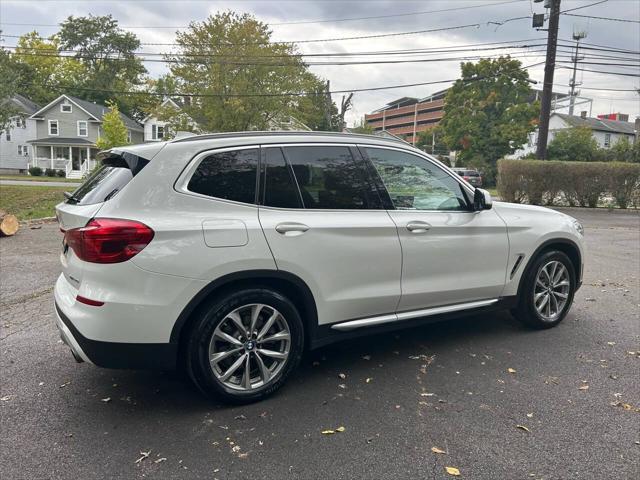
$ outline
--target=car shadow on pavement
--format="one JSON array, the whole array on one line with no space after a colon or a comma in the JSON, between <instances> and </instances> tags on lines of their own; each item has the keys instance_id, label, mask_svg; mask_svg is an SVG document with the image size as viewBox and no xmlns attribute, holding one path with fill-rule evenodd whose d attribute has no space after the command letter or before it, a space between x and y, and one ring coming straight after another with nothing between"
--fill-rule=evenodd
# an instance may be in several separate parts
<instances>
[{"instance_id":1,"label":"car shadow on pavement","mask_svg":"<svg viewBox=\"0 0 640 480\"><path fill-rule=\"evenodd\" d=\"M74 383L82 381L90 394L112 404L108 414L115 416L126 416L149 415L155 412L179 412L191 414L201 412L239 412L247 408L258 410L274 403L292 403L320 398L328 398L334 395L337 387L339 397L342 375L365 380L372 367L384 368L385 375L397 376L412 358L446 354L449 350L465 349L475 346L480 349L486 338L491 337L493 344L501 339L531 333L506 312L496 312L491 314L477 315L381 334L372 335L340 342L311 352L305 355L299 367L284 387L273 396L253 406L229 406L208 399L190 382L186 374L179 372L105 370L86 365L80 368L83 379L76 379Z\"/></svg>"}]
</instances>

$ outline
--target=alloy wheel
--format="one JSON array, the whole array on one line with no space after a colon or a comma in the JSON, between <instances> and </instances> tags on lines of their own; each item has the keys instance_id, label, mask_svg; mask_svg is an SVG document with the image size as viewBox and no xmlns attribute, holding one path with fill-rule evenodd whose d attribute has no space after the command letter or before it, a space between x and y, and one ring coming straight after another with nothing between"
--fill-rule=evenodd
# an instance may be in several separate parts
<instances>
[{"instance_id":1,"label":"alloy wheel","mask_svg":"<svg viewBox=\"0 0 640 480\"><path fill-rule=\"evenodd\" d=\"M216 327L209 343L209 360L212 371L217 380L227 388L238 391L250 391L265 386L275 378L285 365L289 355L291 344L291 335L288 323L283 315L273 307L263 304L250 304L239 307L227 314Z\"/></svg>"},{"instance_id":2,"label":"alloy wheel","mask_svg":"<svg viewBox=\"0 0 640 480\"><path fill-rule=\"evenodd\" d=\"M538 314L543 320L551 322L555 321L560 315L564 308L568 300L570 291L571 283L568 270L562 262L554 260L543 265L539 270L536 279L533 294L533 303Z\"/></svg>"}]
</instances>

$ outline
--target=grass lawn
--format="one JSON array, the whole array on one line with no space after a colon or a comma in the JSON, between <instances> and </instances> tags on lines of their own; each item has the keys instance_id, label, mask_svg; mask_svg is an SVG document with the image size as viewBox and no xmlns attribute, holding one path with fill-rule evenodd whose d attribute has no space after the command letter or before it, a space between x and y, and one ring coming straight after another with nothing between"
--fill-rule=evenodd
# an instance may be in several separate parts
<instances>
[{"instance_id":1,"label":"grass lawn","mask_svg":"<svg viewBox=\"0 0 640 480\"><path fill-rule=\"evenodd\" d=\"M492 198L498 197L498 193L496 188L487 188L486 190L489 192Z\"/></svg>"},{"instance_id":2,"label":"grass lawn","mask_svg":"<svg viewBox=\"0 0 640 480\"><path fill-rule=\"evenodd\" d=\"M82 180L74 179L69 179L62 177L35 176L25 175L0 175L0 180L13 180L30 181L53 182L63 182L78 183Z\"/></svg>"},{"instance_id":3,"label":"grass lawn","mask_svg":"<svg viewBox=\"0 0 640 480\"><path fill-rule=\"evenodd\" d=\"M54 206L64 200L63 192L70 189L64 187L0 185L0 210L4 210L9 213L16 215L19 220L26 220L47 217L55 216Z\"/></svg>"}]
</instances>

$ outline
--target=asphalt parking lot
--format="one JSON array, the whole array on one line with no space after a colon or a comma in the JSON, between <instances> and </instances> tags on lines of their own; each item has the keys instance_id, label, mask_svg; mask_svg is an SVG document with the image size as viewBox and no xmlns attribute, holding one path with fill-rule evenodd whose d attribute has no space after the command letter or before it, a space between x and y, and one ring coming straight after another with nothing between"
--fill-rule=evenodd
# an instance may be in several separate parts
<instances>
[{"instance_id":1,"label":"asphalt parking lot","mask_svg":"<svg viewBox=\"0 0 640 480\"><path fill-rule=\"evenodd\" d=\"M545 331L526 330L507 313L477 316L400 332L345 342L312 353L288 384L273 397L261 403L233 408L210 403L176 373L106 370L74 362L66 346L61 343L53 321L52 285L59 272L58 260L61 238L56 225L46 224L34 230L24 226L16 237L0 239L0 478L5 479L100 479L104 478L267 479L451 479L444 467L456 467L463 479L640 479L640 217L637 213L578 210L569 212L584 223L589 252L584 283L567 318L559 327ZM328 436L320 432L342 426L345 430Z\"/></svg>"}]
</instances>

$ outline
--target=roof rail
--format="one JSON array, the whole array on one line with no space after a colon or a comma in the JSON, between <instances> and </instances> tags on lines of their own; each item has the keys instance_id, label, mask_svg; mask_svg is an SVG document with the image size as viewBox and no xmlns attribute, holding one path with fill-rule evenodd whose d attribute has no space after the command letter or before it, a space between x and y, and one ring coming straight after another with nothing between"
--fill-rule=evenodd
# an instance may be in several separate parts
<instances>
[{"instance_id":1,"label":"roof rail","mask_svg":"<svg viewBox=\"0 0 640 480\"><path fill-rule=\"evenodd\" d=\"M242 132L231 132L204 134L181 138L174 139L169 143L177 143L219 139L238 137L273 136L299 136L318 137L316 136L331 137L359 138L370 139L383 140L396 143L407 144L401 139L388 138L369 134L345 133L339 132L293 131L246 131Z\"/></svg>"}]
</instances>

